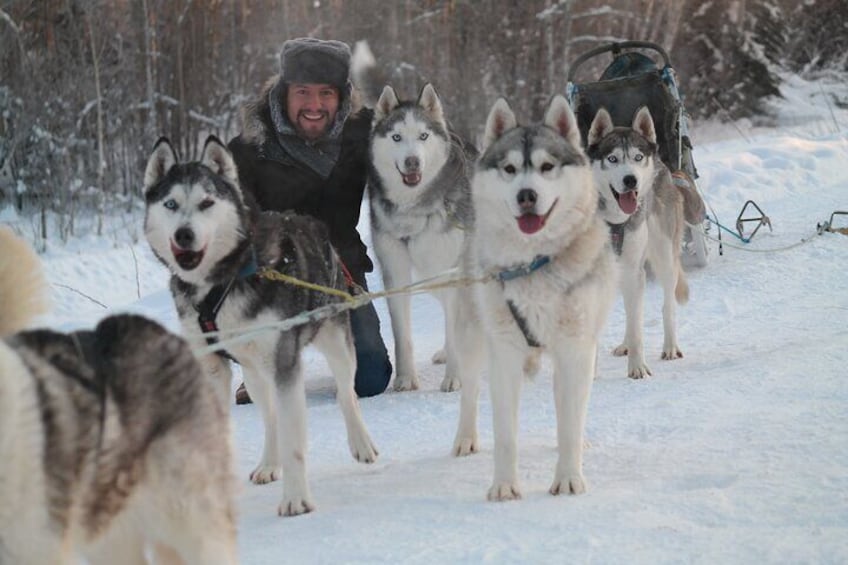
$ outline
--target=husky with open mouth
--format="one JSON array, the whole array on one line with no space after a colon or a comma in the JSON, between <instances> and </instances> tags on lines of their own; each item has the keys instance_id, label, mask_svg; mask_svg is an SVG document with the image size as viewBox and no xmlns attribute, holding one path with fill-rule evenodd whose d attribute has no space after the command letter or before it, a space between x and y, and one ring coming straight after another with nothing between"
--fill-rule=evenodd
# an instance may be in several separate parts
<instances>
[{"instance_id":1,"label":"husky with open mouth","mask_svg":"<svg viewBox=\"0 0 848 565\"><path fill-rule=\"evenodd\" d=\"M542 124L519 126L509 105L502 98L493 106L487 120L483 149L471 185L477 223L464 258L466 274L488 281L464 292L467 296L458 301L464 323L457 331L458 350L462 351L462 403L454 450L455 455L466 455L479 450L476 422L479 384L478 357L481 333L485 336L494 426L494 479L487 496L491 500L508 500L522 497L518 479L517 429L520 388L539 348L552 357L559 457L549 493L580 494L587 488L582 469L583 435L590 391L595 372L598 339L609 312L617 282L607 227L597 213L598 194L594 188L589 160L582 149L580 135L574 115L562 95L551 100Z\"/></svg>"},{"instance_id":2,"label":"husky with open mouth","mask_svg":"<svg viewBox=\"0 0 848 565\"><path fill-rule=\"evenodd\" d=\"M257 268L267 267L302 281L343 292L348 286L342 264L331 244L325 224L305 216L256 211L245 202L232 156L216 137L209 136L200 161L179 163L172 145L164 138L156 144L145 173L145 234L155 254L172 271L171 290L185 335L193 342L204 342L201 333L218 329L225 333L289 318L341 300L337 295L257 277ZM312 343L326 358L337 384L337 399L345 419L350 450L356 461L371 463L378 455L362 419L353 386L356 361L348 311L338 315L299 326L287 331L269 331L227 348L227 353L241 364L246 387L261 411L266 434L262 458L250 476L252 483L261 484L283 478L283 495L278 514L289 516L313 511L314 505L306 478L306 397L300 352ZM210 354L201 358L207 373L230 379L230 364L222 355Z\"/></svg>"},{"instance_id":3,"label":"husky with open mouth","mask_svg":"<svg viewBox=\"0 0 848 565\"><path fill-rule=\"evenodd\" d=\"M663 319L664 337L661 359L677 359L683 356L676 338L676 303L685 304L689 298L689 287L680 262L680 250L686 220L695 226L703 216L704 204L695 191L683 191L674 185L670 172L658 156L654 122L646 106L636 112L631 127L615 127L609 114L604 108L598 111L590 127L587 137L587 153L591 162L599 198L599 213L608 225L613 247L621 268L621 285L626 315L626 328L623 343L614 349L614 354L628 357L627 375L637 380L652 374L645 360L642 341L643 307L646 280L645 263L649 263L664 291Z\"/></svg>"},{"instance_id":4,"label":"husky with open mouth","mask_svg":"<svg viewBox=\"0 0 848 565\"><path fill-rule=\"evenodd\" d=\"M372 238L386 288L404 287L417 279L433 277L457 266L467 236L474 227L469 180L477 150L460 140L449 128L441 100L432 85L426 84L416 101L400 101L391 86L385 87L376 105L373 131L370 140L369 193ZM397 373L394 384L395 390L416 390L419 385L413 354L412 328L409 295L398 295L387 298L394 336ZM446 361L446 372L440 387L444 391L453 391L460 387L452 338L456 293L450 288L435 293L445 314L445 348L434 356L435 361Z\"/></svg>"}]
</instances>

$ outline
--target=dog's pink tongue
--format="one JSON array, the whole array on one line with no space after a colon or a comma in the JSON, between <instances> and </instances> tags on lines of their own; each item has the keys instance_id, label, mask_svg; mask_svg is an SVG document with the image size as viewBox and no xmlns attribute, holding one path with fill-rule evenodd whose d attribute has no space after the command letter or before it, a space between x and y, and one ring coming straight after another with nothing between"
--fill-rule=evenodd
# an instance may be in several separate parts
<instances>
[{"instance_id":1,"label":"dog's pink tongue","mask_svg":"<svg viewBox=\"0 0 848 565\"><path fill-rule=\"evenodd\" d=\"M620 194L618 201L620 208L623 212L629 215L634 213L637 207L637 191L628 191Z\"/></svg>"},{"instance_id":2,"label":"dog's pink tongue","mask_svg":"<svg viewBox=\"0 0 848 565\"><path fill-rule=\"evenodd\" d=\"M531 234L540 230L543 225L543 217L539 215L527 213L529 214L524 214L517 219L520 230L527 234Z\"/></svg>"}]
</instances>

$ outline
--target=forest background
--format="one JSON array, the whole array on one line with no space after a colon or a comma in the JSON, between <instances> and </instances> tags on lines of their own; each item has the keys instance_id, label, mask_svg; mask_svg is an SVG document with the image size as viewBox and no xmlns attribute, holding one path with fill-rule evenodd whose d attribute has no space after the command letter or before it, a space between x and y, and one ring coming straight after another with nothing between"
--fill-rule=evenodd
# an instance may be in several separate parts
<instances>
[{"instance_id":1,"label":"forest background","mask_svg":"<svg viewBox=\"0 0 848 565\"><path fill-rule=\"evenodd\" d=\"M553 93L564 93L569 65L583 52L609 42L628 40L655 41L669 52L684 93L687 112L694 118L734 122L746 118L765 125L771 120L763 100L778 93L783 77L794 75L815 79L816 75L848 72L848 0L712 0L525 0L117 0L1 0L0 5L0 210L14 207L17 219L30 218L32 239L44 249L50 239L67 240L83 228L102 234L105 216L127 215L128 227L142 207L140 187L145 162L157 137L168 135L182 156L193 157L210 132L225 140L238 133L240 109L278 69L278 53L284 39L305 36L369 42L386 79L405 97L414 97L425 82L433 82L445 103L450 121L460 134L474 141L495 98L505 96L524 120L537 119ZM848 87L844 95L828 94L828 105L848 106ZM595 81L607 59L577 78Z\"/></svg>"}]
</instances>

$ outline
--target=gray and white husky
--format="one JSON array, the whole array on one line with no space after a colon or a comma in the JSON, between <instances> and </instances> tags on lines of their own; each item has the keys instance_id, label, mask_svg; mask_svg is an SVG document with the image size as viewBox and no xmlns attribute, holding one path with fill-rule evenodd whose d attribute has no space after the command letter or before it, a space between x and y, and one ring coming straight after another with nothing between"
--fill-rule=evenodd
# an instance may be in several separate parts
<instances>
[{"instance_id":1,"label":"gray and white husky","mask_svg":"<svg viewBox=\"0 0 848 565\"><path fill-rule=\"evenodd\" d=\"M106 318L94 330L62 334L48 330L20 331L30 317L38 312L43 279L36 254L7 230L0 229L0 400L0 564L9 565L76 564L81 556L90 564L146 563L146 555L154 555L157 563L236 564L235 492L227 402L229 383L210 380L201 369L187 343L155 323L138 316L123 315Z\"/></svg>"},{"instance_id":2,"label":"gray and white husky","mask_svg":"<svg viewBox=\"0 0 848 565\"><path fill-rule=\"evenodd\" d=\"M649 262L664 291L663 317L664 337L662 359L676 359L683 356L677 342L675 303L685 304L689 296L689 287L680 262L680 251L686 219L694 225L703 217L703 203L694 191L681 192L673 183L669 170L658 156L654 123L647 107L642 107L635 114L631 127L614 127L610 114L604 108L598 111L590 127L587 137L587 153L591 161L597 190L599 194L599 213L609 227L613 246L621 267L621 284L626 316L626 329L623 343L614 350L614 355L628 355L627 376L638 379L652 374L644 358L642 332L645 285L645 262Z\"/></svg>"},{"instance_id":3,"label":"gray and white husky","mask_svg":"<svg viewBox=\"0 0 848 565\"><path fill-rule=\"evenodd\" d=\"M485 145L471 184L477 222L465 258L465 269L470 276L494 277L468 291L476 300L466 297L458 301L464 323L457 328L457 345L462 351L462 400L459 424L453 450L455 455L465 455L479 450L476 422L479 375L475 353L479 352L477 319L481 320L488 352L488 368L494 427L494 479L487 496L491 500L519 499L517 431L519 398L523 377L539 347L552 357L559 457L549 493L583 493L587 487L582 471L583 434L591 385L595 374L598 338L609 313L616 289L616 273L606 226L597 213L597 200L589 161L582 149L577 122L564 97L553 97L541 125L519 126L509 105L502 98L491 108L485 128Z\"/></svg>"},{"instance_id":4,"label":"gray and white husky","mask_svg":"<svg viewBox=\"0 0 848 565\"><path fill-rule=\"evenodd\" d=\"M401 102L390 85L385 87L376 105L370 148L369 192L372 241L380 264L385 288L403 287L413 282L413 272L418 279L433 277L457 266L464 242L474 225L470 199L469 178L476 149L462 142L449 130L441 101L432 85L426 84L415 102ZM410 296L398 295L387 298L395 343L396 373L394 388L398 390L416 390L419 385L414 359L411 326ZM452 333L455 311L453 289L435 293L443 308L445 319L445 349L434 356L436 362L447 360L446 372L440 388L444 391L453 391L459 387Z\"/></svg>"},{"instance_id":5,"label":"gray and white husky","mask_svg":"<svg viewBox=\"0 0 848 565\"><path fill-rule=\"evenodd\" d=\"M259 324L269 324L339 300L331 294L264 279L252 274L258 266L270 267L284 274L327 287L344 290L346 286L342 266L329 241L327 229L319 222L303 216L265 212L252 216L240 187L235 163L226 148L214 137L208 138L199 162L179 163L168 140L159 140L149 160L145 176L146 217L145 232L153 251L172 271L171 290L185 335L192 341L203 341L201 327L228 332ZM371 463L378 454L363 422L353 386L356 363L348 312L282 332L266 332L246 342L226 348L229 354L241 364L246 387L260 409L266 431L262 458L249 477L257 485L278 479L282 468L283 494L279 515L297 515L315 509L306 478L306 396L301 364L301 350L310 343L318 348L326 358L337 383L337 398L345 419L351 453L357 461ZM221 356L212 353L201 359L207 373L231 378L229 363Z\"/></svg>"}]
</instances>

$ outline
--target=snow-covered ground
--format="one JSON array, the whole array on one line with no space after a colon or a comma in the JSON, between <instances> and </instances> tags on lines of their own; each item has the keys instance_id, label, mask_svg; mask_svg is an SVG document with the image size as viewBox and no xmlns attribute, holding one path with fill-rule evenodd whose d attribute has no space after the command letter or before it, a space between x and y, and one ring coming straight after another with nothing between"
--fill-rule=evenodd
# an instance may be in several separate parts
<instances>
[{"instance_id":1,"label":"snow-covered ground","mask_svg":"<svg viewBox=\"0 0 848 565\"><path fill-rule=\"evenodd\" d=\"M485 385L481 397L481 453L461 460L449 456L458 415L459 394L438 392L443 368L428 361L442 341L442 318L437 303L427 296L413 299L414 332L423 389L412 393L388 393L361 401L363 417L381 453L377 463L365 466L351 460L327 367L313 351L307 357L310 453L308 474L318 511L296 518L276 516L281 485L250 485L247 476L262 450L262 424L255 406L232 406L239 473L239 550L243 563L636 563L848 563L848 237L835 233L816 234L816 225L836 210L848 210L848 112L823 102L823 87L794 81L780 106L777 128L705 125L703 143L694 129L695 158L711 212L732 229L742 204L753 199L771 219L773 232L763 227L748 245L725 233L723 256L711 242L709 266L688 273L692 300L679 310L679 341L686 358L671 362L658 360L662 341L661 291L650 283L645 307L646 351L654 376L638 382L625 378L625 360L608 354L623 336L624 312L619 299L603 336L599 370L589 410L584 471L590 486L587 495L551 497L547 492L555 462L555 417L548 369L523 387L518 464L525 497L520 501L493 504L484 500L492 470L491 407ZM43 254L49 278L53 285L54 311L43 323L65 329L91 325L108 312L141 312L178 329L166 286L167 274L144 245L115 234L106 238L82 238ZM384 302L376 303L390 350L392 339ZM0 219L23 225L6 209ZM835 217L836 226L848 226L848 216ZM382 286L377 273L369 281L374 289Z\"/></svg>"}]
</instances>

